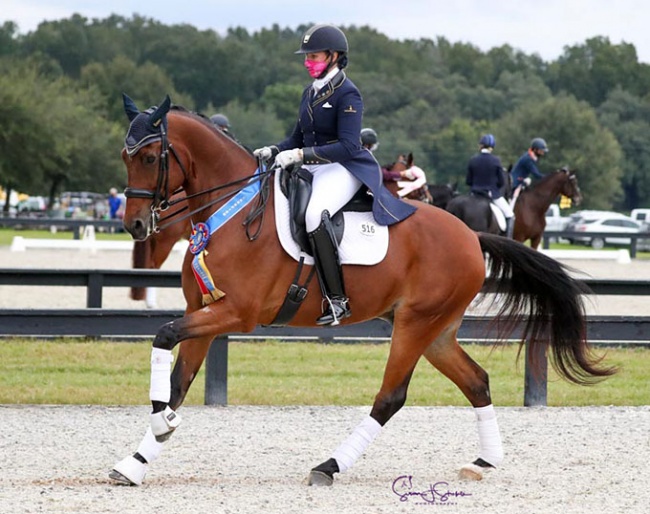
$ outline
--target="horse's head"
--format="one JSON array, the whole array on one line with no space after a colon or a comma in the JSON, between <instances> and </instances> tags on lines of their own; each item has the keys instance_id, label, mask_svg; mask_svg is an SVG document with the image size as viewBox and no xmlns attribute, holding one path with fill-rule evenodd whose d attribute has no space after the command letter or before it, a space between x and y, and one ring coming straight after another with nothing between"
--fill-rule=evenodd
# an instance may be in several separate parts
<instances>
[{"instance_id":1,"label":"horse's head","mask_svg":"<svg viewBox=\"0 0 650 514\"><path fill-rule=\"evenodd\" d=\"M388 168L392 171L403 171L407 169L412 167L414 161L412 152L407 155L405 154L399 154L393 164Z\"/></svg>"},{"instance_id":2,"label":"horse's head","mask_svg":"<svg viewBox=\"0 0 650 514\"><path fill-rule=\"evenodd\" d=\"M150 108L141 112L127 95L123 95L124 106L130 125L125 138L125 145L122 151L122 158L127 168L128 185L124 192L127 200L124 218L124 228L137 240L145 240L156 228L156 219L160 211L167 208L169 199L175 190L180 189L187 173L167 137L167 115L172 104L168 95L160 106ZM170 150L174 158L173 162L169 157Z\"/></svg>"},{"instance_id":3,"label":"horse's head","mask_svg":"<svg viewBox=\"0 0 650 514\"><path fill-rule=\"evenodd\" d=\"M560 173L566 174L566 179L563 184L560 193L565 196L571 199L575 206L579 206L582 200L582 195L579 187L577 175L576 177L575 172L577 170L571 170L567 167L562 167Z\"/></svg>"}]
</instances>

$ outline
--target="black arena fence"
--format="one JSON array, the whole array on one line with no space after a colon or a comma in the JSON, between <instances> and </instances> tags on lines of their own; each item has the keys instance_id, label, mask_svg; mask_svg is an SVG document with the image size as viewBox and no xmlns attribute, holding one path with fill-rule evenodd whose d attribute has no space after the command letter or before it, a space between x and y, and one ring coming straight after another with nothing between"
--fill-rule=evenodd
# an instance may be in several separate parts
<instances>
[{"instance_id":1,"label":"black arena fence","mask_svg":"<svg viewBox=\"0 0 650 514\"><path fill-rule=\"evenodd\" d=\"M103 287L181 287L180 273L175 271L148 270L0 269L0 285L25 286L86 286L86 309L0 309L0 337L84 337L135 340L153 337L160 326L183 315L182 310L119 310L102 308ZM221 335L213 341L206 362L205 405L227 405L228 341L262 340L299 341L315 340L323 343L343 342L384 342L390 339L392 328L388 322L377 319L343 327L257 327L252 333ZM650 316L589 316L587 320L588 340L594 344L602 344L650 346ZM524 406L547 405L547 365L533 371L528 364L532 352L544 352L543 346L526 345ZM598 279L584 280L596 295L650 296L650 281ZM497 337L492 317L467 315L459 329L459 339L463 342L490 343ZM520 333L516 328L512 338L517 338Z\"/></svg>"}]
</instances>

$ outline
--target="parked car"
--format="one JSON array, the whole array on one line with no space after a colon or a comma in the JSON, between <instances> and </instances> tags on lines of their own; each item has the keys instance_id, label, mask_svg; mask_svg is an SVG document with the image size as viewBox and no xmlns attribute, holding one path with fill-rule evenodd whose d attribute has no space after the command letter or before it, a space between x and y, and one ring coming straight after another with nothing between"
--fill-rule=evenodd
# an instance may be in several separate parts
<instances>
[{"instance_id":1,"label":"parked car","mask_svg":"<svg viewBox=\"0 0 650 514\"><path fill-rule=\"evenodd\" d=\"M47 202L45 198L41 196L31 196L18 202L16 210L18 216L45 216L47 209Z\"/></svg>"},{"instance_id":2,"label":"parked car","mask_svg":"<svg viewBox=\"0 0 650 514\"><path fill-rule=\"evenodd\" d=\"M594 210L581 210L575 212L569 216L569 221L565 226L564 230L568 232L572 232L576 231L576 226L584 220L590 220L590 222L598 219L616 217L621 217L625 218L625 215L619 213L614 211ZM570 243L574 243L574 237L568 237L567 239Z\"/></svg>"},{"instance_id":3,"label":"parked car","mask_svg":"<svg viewBox=\"0 0 650 514\"><path fill-rule=\"evenodd\" d=\"M631 212L630 217L636 221L639 222L648 227L650 227L650 208L640 208L638 209L633 209Z\"/></svg>"},{"instance_id":4,"label":"parked car","mask_svg":"<svg viewBox=\"0 0 650 514\"><path fill-rule=\"evenodd\" d=\"M631 241L630 237L614 236L610 237L596 236L589 236L589 233L600 232L609 232L619 234L634 234L647 232L640 223L627 216L616 214L615 216L611 216L595 218L583 218L579 220L573 230L577 232L584 232L585 236L575 237L575 242L582 242L591 246L596 249L601 249L606 245L629 245Z\"/></svg>"},{"instance_id":5,"label":"parked car","mask_svg":"<svg viewBox=\"0 0 650 514\"><path fill-rule=\"evenodd\" d=\"M60 199L61 206L65 213L65 217L88 218L100 219L105 217L108 211L108 204L106 195L99 193L82 191L80 192L62 192Z\"/></svg>"}]
</instances>

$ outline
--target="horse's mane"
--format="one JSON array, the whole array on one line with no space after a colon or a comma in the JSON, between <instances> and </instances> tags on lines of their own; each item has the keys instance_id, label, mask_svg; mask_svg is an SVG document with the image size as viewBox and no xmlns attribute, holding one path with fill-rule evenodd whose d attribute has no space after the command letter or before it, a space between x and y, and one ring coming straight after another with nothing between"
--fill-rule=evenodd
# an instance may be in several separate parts
<instances>
[{"instance_id":1,"label":"horse's mane","mask_svg":"<svg viewBox=\"0 0 650 514\"><path fill-rule=\"evenodd\" d=\"M252 155L251 151L236 140L217 128L215 126L206 115L188 109L183 106L174 104L170 107L170 111L174 111L174 113L183 116L193 119L199 122L210 129L213 133L227 141L236 145L246 151L247 153Z\"/></svg>"}]
</instances>

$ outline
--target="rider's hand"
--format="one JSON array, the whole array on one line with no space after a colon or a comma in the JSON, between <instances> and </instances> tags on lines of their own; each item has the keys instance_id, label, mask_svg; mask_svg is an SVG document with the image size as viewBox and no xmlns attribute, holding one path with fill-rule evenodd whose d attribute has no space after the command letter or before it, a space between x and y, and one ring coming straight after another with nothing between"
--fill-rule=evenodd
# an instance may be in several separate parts
<instances>
[{"instance_id":1,"label":"rider's hand","mask_svg":"<svg viewBox=\"0 0 650 514\"><path fill-rule=\"evenodd\" d=\"M524 185L529 186L531 184L532 180L530 177L528 177L523 180Z\"/></svg>"},{"instance_id":2,"label":"rider's hand","mask_svg":"<svg viewBox=\"0 0 650 514\"><path fill-rule=\"evenodd\" d=\"M275 146L266 146L254 150L253 153L254 155L264 161L268 161L274 158L279 152L278 148Z\"/></svg>"},{"instance_id":3,"label":"rider's hand","mask_svg":"<svg viewBox=\"0 0 650 514\"><path fill-rule=\"evenodd\" d=\"M281 167L282 169L286 169L295 165L303 163L303 156L302 149L297 149L286 150L279 153L275 159L275 163Z\"/></svg>"}]
</instances>

